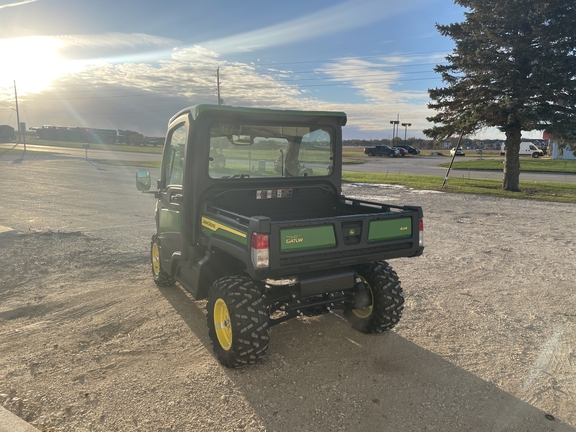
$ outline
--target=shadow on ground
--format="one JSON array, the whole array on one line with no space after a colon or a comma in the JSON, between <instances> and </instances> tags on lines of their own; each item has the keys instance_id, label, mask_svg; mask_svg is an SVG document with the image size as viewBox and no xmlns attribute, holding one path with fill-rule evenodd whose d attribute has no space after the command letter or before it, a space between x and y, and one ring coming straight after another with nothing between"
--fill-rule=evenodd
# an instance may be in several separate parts
<instances>
[{"instance_id":1,"label":"shadow on ground","mask_svg":"<svg viewBox=\"0 0 576 432\"><path fill-rule=\"evenodd\" d=\"M381 335L366 335L356 332L338 315L333 314L306 320L292 320L272 328L270 332L271 341L267 358L262 364L238 370L222 369L258 414L268 430L288 431L299 430L380 430L501 431L574 431L575 429L553 417L553 413L546 413L501 390L494 384L487 382L392 332ZM210 353L212 348L207 332L205 317L200 303L193 301L182 289L165 288L160 291Z\"/></svg>"}]
</instances>

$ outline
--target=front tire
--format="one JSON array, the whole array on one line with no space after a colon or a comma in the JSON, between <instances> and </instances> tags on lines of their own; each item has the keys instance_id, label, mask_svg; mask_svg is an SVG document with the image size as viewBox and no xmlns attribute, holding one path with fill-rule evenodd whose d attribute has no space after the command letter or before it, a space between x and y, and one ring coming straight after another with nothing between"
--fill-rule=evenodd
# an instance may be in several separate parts
<instances>
[{"instance_id":1,"label":"front tire","mask_svg":"<svg viewBox=\"0 0 576 432\"><path fill-rule=\"evenodd\" d=\"M371 301L369 305L361 309L355 309L351 308L344 311L344 315L349 321L355 329L365 333L380 333L390 330L396 326L402 315L404 307L404 302L403 291L398 277L396 273L389 264L383 261L363 266L356 270L362 280L364 287L368 292Z\"/></svg>"},{"instance_id":2,"label":"front tire","mask_svg":"<svg viewBox=\"0 0 576 432\"><path fill-rule=\"evenodd\" d=\"M159 241L156 235L153 235L151 243L151 263L153 279L156 284L161 287L166 287L174 285L176 281L169 274L163 270L161 262L160 247Z\"/></svg>"},{"instance_id":3,"label":"front tire","mask_svg":"<svg viewBox=\"0 0 576 432\"><path fill-rule=\"evenodd\" d=\"M539 158L540 154L536 152L535 151L532 155L533 158Z\"/></svg>"},{"instance_id":4,"label":"front tire","mask_svg":"<svg viewBox=\"0 0 576 432\"><path fill-rule=\"evenodd\" d=\"M249 278L244 276L231 276L222 278L214 282L209 292L207 307L207 322L209 330L209 336L212 342L214 351L220 363L229 368L238 368L257 363L264 357L267 351L269 340L269 314L268 307L263 304L262 290Z\"/></svg>"}]
</instances>

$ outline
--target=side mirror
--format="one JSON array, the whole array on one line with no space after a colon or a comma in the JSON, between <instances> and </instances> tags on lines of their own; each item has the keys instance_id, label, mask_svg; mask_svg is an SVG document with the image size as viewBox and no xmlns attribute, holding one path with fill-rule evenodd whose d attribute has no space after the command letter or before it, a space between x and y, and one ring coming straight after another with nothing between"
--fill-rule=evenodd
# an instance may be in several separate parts
<instances>
[{"instance_id":1,"label":"side mirror","mask_svg":"<svg viewBox=\"0 0 576 432\"><path fill-rule=\"evenodd\" d=\"M146 170L139 170L136 174L136 185L138 190L142 192L148 191L151 187L151 183L150 172Z\"/></svg>"}]
</instances>

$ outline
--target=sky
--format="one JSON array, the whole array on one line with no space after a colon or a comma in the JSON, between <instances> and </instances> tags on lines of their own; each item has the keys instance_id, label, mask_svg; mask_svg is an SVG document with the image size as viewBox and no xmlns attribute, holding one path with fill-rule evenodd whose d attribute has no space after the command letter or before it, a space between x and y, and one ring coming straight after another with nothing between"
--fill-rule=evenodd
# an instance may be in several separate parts
<instances>
[{"instance_id":1,"label":"sky","mask_svg":"<svg viewBox=\"0 0 576 432\"><path fill-rule=\"evenodd\" d=\"M443 86L439 76L432 70L436 64L445 64L445 57L454 47L452 40L439 34L434 25L464 21L464 10L449 0L293 0L289 2L274 0L173 0L169 2L146 0L0 0L0 123L16 126L15 87L17 94L21 121L29 128L45 125L74 126L134 130L149 136L164 136L169 118L183 108L201 103L218 103L217 69L219 73L221 99L225 105L285 109L344 111L348 116L344 139L392 139L394 120L412 124L397 131L400 137L425 138L421 130L432 126L425 118L435 114L426 107L429 102L428 89ZM496 129L482 132L479 138L504 138Z\"/></svg>"}]
</instances>

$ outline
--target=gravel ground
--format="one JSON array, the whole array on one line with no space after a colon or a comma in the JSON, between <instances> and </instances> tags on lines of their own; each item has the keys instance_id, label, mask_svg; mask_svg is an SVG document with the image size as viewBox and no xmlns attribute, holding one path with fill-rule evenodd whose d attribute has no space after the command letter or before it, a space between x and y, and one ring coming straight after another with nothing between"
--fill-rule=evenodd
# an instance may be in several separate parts
<instances>
[{"instance_id":1,"label":"gravel ground","mask_svg":"<svg viewBox=\"0 0 576 432\"><path fill-rule=\"evenodd\" d=\"M400 187L349 185L344 188L348 196L399 204L412 204L424 206L426 247L423 257L390 261L401 278L406 297L406 310L398 327L383 335L359 334L338 314L289 321L272 328L268 356L262 364L234 371L222 367L214 358L208 336L203 302L195 302L181 287L159 288L152 282L146 248L122 250L104 237L88 231L60 232L48 230L0 233L0 404L43 431L332 431L344 430L437 431L573 431L576 424L576 299L573 279L576 256L576 206L415 191Z\"/></svg>"}]
</instances>

